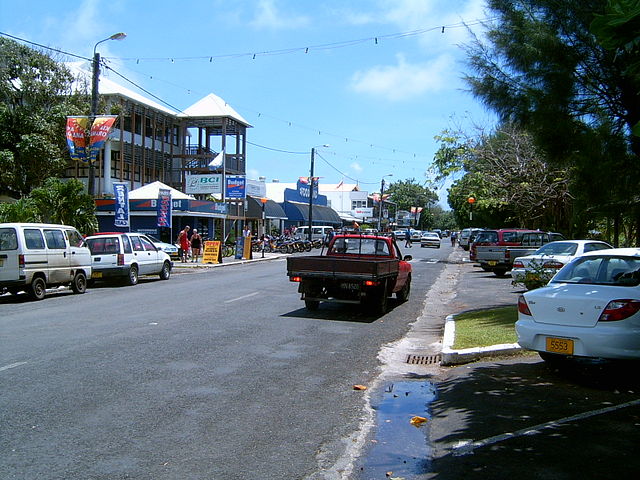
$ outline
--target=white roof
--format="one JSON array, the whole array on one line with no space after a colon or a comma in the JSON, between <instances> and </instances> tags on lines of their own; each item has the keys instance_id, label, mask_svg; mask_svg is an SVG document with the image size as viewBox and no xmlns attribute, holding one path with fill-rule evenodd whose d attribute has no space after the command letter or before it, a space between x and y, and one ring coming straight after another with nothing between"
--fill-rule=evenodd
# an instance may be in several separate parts
<instances>
[{"instance_id":1,"label":"white roof","mask_svg":"<svg viewBox=\"0 0 640 480\"><path fill-rule=\"evenodd\" d=\"M229 117L247 126L252 126L228 104L223 99L212 93L211 93L206 96L183 111L179 116L184 117L196 118L200 117L204 118L215 117Z\"/></svg>"},{"instance_id":2,"label":"white roof","mask_svg":"<svg viewBox=\"0 0 640 480\"><path fill-rule=\"evenodd\" d=\"M120 95L128 98L140 104L145 105L154 109L159 110L177 117L177 112L161 104L147 98L115 82L109 78L109 70L101 71L99 79L99 93L105 95ZM75 77L79 77L81 81L86 82L87 85L91 85L92 76L92 72L86 69L87 62L69 62L64 64Z\"/></svg>"},{"instance_id":3,"label":"white roof","mask_svg":"<svg viewBox=\"0 0 640 480\"><path fill-rule=\"evenodd\" d=\"M171 199L182 199L195 200L195 197L188 195L165 184L159 181L156 181L136 189L129 192L129 199L156 199L160 189L167 189L171 191Z\"/></svg>"}]
</instances>

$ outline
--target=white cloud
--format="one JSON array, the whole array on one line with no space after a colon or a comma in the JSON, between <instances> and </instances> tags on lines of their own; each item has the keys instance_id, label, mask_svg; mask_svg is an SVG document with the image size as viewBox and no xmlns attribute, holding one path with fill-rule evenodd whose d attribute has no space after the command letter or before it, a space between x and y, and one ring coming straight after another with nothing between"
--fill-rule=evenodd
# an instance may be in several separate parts
<instances>
[{"instance_id":1,"label":"white cloud","mask_svg":"<svg viewBox=\"0 0 640 480\"><path fill-rule=\"evenodd\" d=\"M397 55L397 65L376 66L366 71L358 71L351 78L351 88L359 93L379 96L391 101L401 101L411 99L428 92L435 92L451 86L452 74L456 72L453 58L447 55L442 55L431 61L425 63L415 64L407 63L403 55Z\"/></svg>"},{"instance_id":2,"label":"white cloud","mask_svg":"<svg viewBox=\"0 0 640 480\"><path fill-rule=\"evenodd\" d=\"M251 26L257 28L276 29L274 30L285 29L292 29L306 26L310 23L309 18L305 16L287 15L280 12L276 4L276 0L259 0L256 13L253 19L249 22Z\"/></svg>"},{"instance_id":3,"label":"white cloud","mask_svg":"<svg viewBox=\"0 0 640 480\"><path fill-rule=\"evenodd\" d=\"M357 162L353 162L350 166L351 169L358 173L360 173L364 170L362 166Z\"/></svg>"}]
</instances>

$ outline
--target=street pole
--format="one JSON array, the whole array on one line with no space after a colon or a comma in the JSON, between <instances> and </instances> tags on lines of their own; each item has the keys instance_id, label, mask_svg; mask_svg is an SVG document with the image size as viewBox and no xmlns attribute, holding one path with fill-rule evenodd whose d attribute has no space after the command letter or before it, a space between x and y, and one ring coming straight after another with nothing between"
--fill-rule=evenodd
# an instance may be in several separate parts
<instances>
[{"instance_id":1,"label":"street pole","mask_svg":"<svg viewBox=\"0 0 640 480\"><path fill-rule=\"evenodd\" d=\"M311 149L310 177L309 178L309 198L308 221L308 240L311 241L312 239L312 213L313 199L314 171L315 147Z\"/></svg>"},{"instance_id":2,"label":"street pole","mask_svg":"<svg viewBox=\"0 0 640 480\"><path fill-rule=\"evenodd\" d=\"M381 184L381 188L379 204L378 229L377 227L379 233L381 230L382 208L383 210L383 197L385 181L382 177Z\"/></svg>"},{"instance_id":3,"label":"street pole","mask_svg":"<svg viewBox=\"0 0 640 480\"><path fill-rule=\"evenodd\" d=\"M93 58L92 73L91 107L89 123L89 130L93 123L97 114L98 104L98 96L100 68L99 66L100 62L100 55L95 49L98 44L94 48L94 56ZM95 168L90 156L87 157L89 170L88 173L88 193L91 197L95 197Z\"/></svg>"},{"instance_id":4,"label":"street pole","mask_svg":"<svg viewBox=\"0 0 640 480\"><path fill-rule=\"evenodd\" d=\"M89 131L97 115L98 105L99 84L100 66L100 55L97 51L97 46L102 43L109 40L121 40L126 38L126 34L122 32L119 32L96 43L93 50L92 73L91 104L91 109L89 121ZM87 157L89 170L88 173L88 184L87 189L88 193L91 197L95 197L95 167L88 152L89 156Z\"/></svg>"}]
</instances>

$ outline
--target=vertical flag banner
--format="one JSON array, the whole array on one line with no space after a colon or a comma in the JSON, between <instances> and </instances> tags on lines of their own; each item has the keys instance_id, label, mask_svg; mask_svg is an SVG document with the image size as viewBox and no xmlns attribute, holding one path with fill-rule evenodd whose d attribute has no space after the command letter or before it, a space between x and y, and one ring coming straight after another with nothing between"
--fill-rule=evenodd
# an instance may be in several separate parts
<instances>
[{"instance_id":1,"label":"vertical flag banner","mask_svg":"<svg viewBox=\"0 0 640 480\"><path fill-rule=\"evenodd\" d=\"M115 208L114 227L130 227L129 218L129 209L128 188L128 184L123 182L114 182L113 185L115 201Z\"/></svg>"},{"instance_id":2,"label":"vertical flag banner","mask_svg":"<svg viewBox=\"0 0 640 480\"><path fill-rule=\"evenodd\" d=\"M158 195L157 206L157 227L171 227L172 207L171 191L167 189L159 189Z\"/></svg>"},{"instance_id":3,"label":"vertical flag banner","mask_svg":"<svg viewBox=\"0 0 640 480\"><path fill-rule=\"evenodd\" d=\"M90 156L90 160L92 163L96 161L98 156L100 149L104 147L110 131L117 117L118 116L113 115L107 116L100 116L95 119L91 127L89 147Z\"/></svg>"},{"instance_id":4,"label":"vertical flag banner","mask_svg":"<svg viewBox=\"0 0 640 480\"><path fill-rule=\"evenodd\" d=\"M66 137L71 159L77 161L87 162L86 141L86 133L89 119L85 116L68 116L66 124Z\"/></svg>"}]
</instances>

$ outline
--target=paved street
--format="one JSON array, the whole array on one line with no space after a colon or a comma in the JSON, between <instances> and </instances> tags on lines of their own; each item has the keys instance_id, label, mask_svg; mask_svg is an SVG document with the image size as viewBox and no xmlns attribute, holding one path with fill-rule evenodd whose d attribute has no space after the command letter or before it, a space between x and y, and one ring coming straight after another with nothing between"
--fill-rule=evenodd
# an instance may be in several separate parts
<instances>
[{"instance_id":1,"label":"paved street","mask_svg":"<svg viewBox=\"0 0 640 480\"><path fill-rule=\"evenodd\" d=\"M0 478L61 479L85 478L188 479L261 479L338 478L351 467L362 425L373 418L366 406L366 392L353 391L353 384L372 384L380 373L378 355L382 346L403 337L410 323L421 314L425 293L444 266L436 261L448 252L414 248L408 252L415 254L412 298L380 318L367 316L350 306L327 305L312 313L305 311L294 286L286 279L284 259L173 275L167 282L147 278L135 287L101 286L80 296L61 291L37 303L10 296L0 297L2 344L0 355L0 420L2 425Z\"/></svg>"}]
</instances>

